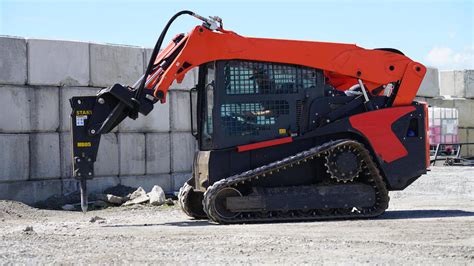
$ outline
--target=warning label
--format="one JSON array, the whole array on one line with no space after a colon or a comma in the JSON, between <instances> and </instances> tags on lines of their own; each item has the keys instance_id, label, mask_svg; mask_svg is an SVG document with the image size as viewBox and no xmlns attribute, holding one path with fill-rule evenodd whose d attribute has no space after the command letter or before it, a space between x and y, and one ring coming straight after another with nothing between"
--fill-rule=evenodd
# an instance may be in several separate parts
<instances>
[{"instance_id":1,"label":"warning label","mask_svg":"<svg viewBox=\"0 0 474 266\"><path fill-rule=\"evenodd\" d=\"M80 115L76 116L76 126L84 126L85 122L86 118L87 120L87 115Z\"/></svg>"}]
</instances>

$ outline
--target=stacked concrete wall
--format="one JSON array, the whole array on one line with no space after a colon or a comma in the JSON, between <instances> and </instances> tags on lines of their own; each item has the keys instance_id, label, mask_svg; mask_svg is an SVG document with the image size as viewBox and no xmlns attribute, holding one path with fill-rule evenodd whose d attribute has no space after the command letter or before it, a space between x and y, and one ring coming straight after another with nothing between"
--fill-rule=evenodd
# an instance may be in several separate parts
<instances>
[{"instance_id":1,"label":"stacked concrete wall","mask_svg":"<svg viewBox=\"0 0 474 266\"><path fill-rule=\"evenodd\" d=\"M474 70L466 70L444 71L439 72L433 68L429 68L418 94L418 100L426 101L431 106L451 108L458 108L459 120L459 142L465 142L474 143ZM474 156L474 145L463 147L462 154L465 156Z\"/></svg>"},{"instance_id":2,"label":"stacked concrete wall","mask_svg":"<svg viewBox=\"0 0 474 266\"><path fill-rule=\"evenodd\" d=\"M0 37L0 199L12 199L30 203L42 200L55 194L65 194L77 190L77 182L71 178L71 157L69 116L71 112L68 98L78 95L93 95L100 89L116 83L131 85L142 75L151 53L147 48L79 42ZM168 193L176 192L184 181L190 176L193 155L196 148L196 142L190 133L189 104L189 88L193 87L196 81L196 71L190 71L181 84L172 84L167 104L155 104L155 110L148 116L134 120L128 119L112 132L102 137L95 170L97 178L90 182L91 192L100 191L108 187L119 184L149 188L158 183Z\"/></svg>"},{"instance_id":3,"label":"stacked concrete wall","mask_svg":"<svg viewBox=\"0 0 474 266\"><path fill-rule=\"evenodd\" d=\"M151 49L136 47L79 42L0 37L0 199L11 199L32 203L56 194L65 194L77 190L77 182L71 178L71 160L69 118L71 112L68 99L77 95L93 95L100 89L116 83L132 85L143 72L151 54ZM197 71L191 71L181 84L172 84L167 104L156 104L155 109L150 115L134 120L127 119L112 133L103 136L95 169L97 177L90 182L90 191L98 191L114 185L142 186L147 190L157 183L168 193L176 192L184 181L190 176L193 156L196 149L196 142L190 133L189 88L193 87L197 79ZM421 86L418 97L434 106L459 108L461 141L474 142L474 92L473 71L451 71L438 73L437 69L430 68ZM445 99L440 95L449 95L463 98ZM469 154L474 154L474 147L470 147Z\"/></svg>"},{"instance_id":4,"label":"stacked concrete wall","mask_svg":"<svg viewBox=\"0 0 474 266\"><path fill-rule=\"evenodd\" d=\"M447 95L464 98L468 98L473 99L474 97L474 70L459 70L455 71L440 71L440 95Z\"/></svg>"}]
</instances>

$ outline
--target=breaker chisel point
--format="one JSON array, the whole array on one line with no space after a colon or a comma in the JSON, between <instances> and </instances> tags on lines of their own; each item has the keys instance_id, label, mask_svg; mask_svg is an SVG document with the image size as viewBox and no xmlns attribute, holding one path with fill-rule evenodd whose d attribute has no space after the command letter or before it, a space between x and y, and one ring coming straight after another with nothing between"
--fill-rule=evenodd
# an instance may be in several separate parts
<instances>
[{"instance_id":1,"label":"breaker chisel point","mask_svg":"<svg viewBox=\"0 0 474 266\"><path fill-rule=\"evenodd\" d=\"M81 208L84 214L85 213L86 213L88 209L88 202L87 185L87 180L85 179L81 179L80 181L80 185L81 203Z\"/></svg>"}]
</instances>

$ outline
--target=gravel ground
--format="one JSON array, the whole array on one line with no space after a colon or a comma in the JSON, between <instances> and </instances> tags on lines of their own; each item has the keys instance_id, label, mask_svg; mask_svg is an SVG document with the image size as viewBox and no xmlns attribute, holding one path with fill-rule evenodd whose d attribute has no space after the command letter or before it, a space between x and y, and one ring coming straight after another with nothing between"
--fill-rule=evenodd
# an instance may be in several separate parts
<instances>
[{"instance_id":1,"label":"gravel ground","mask_svg":"<svg viewBox=\"0 0 474 266\"><path fill-rule=\"evenodd\" d=\"M238 225L215 225L204 221L190 220L175 207L162 207L139 206L112 208L86 213L38 210L16 202L0 201L0 263L42 264L46 263L117 264L142 263L165 264L282 264L324 263L337 264L357 263L384 264L474 264L474 168L435 167L428 175L424 176L405 191L392 193L390 209L378 219L368 220ZM96 216L103 218L99 219L90 219Z\"/></svg>"}]
</instances>

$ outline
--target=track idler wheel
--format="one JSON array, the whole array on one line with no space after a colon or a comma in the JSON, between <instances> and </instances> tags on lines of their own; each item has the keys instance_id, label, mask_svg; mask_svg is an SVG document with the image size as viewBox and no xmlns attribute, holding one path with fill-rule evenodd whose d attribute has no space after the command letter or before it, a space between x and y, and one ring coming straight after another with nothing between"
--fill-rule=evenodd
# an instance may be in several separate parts
<instances>
[{"instance_id":1,"label":"track idler wheel","mask_svg":"<svg viewBox=\"0 0 474 266\"><path fill-rule=\"evenodd\" d=\"M361 170L362 159L358 151L353 148L349 146L341 146L331 151L330 151L326 157L326 162L327 172L331 175L329 176L337 181L345 183L353 181L359 174Z\"/></svg>"},{"instance_id":2,"label":"track idler wheel","mask_svg":"<svg viewBox=\"0 0 474 266\"><path fill-rule=\"evenodd\" d=\"M226 200L229 197L242 197L242 195L240 191L235 188L231 187L226 187L217 192L217 194L214 201L213 200L214 206L212 206L217 214L219 216L223 218L229 219L237 217L241 213L239 212L234 212L230 211L227 207Z\"/></svg>"},{"instance_id":3,"label":"track idler wheel","mask_svg":"<svg viewBox=\"0 0 474 266\"><path fill-rule=\"evenodd\" d=\"M207 219L207 216L203 209L202 201L203 199L203 192L194 192L193 187L186 182L179 190L178 198L178 202L183 212L189 216L196 219Z\"/></svg>"}]
</instances>

